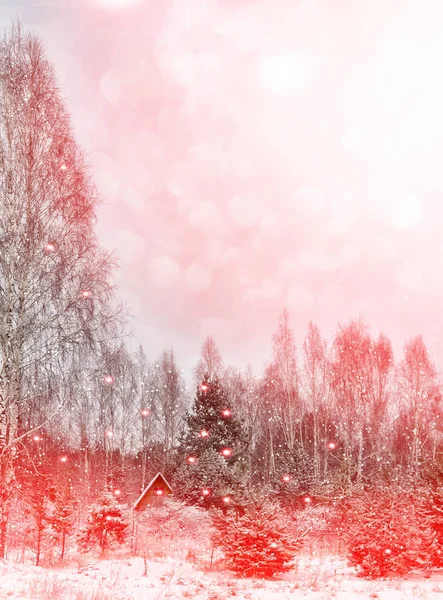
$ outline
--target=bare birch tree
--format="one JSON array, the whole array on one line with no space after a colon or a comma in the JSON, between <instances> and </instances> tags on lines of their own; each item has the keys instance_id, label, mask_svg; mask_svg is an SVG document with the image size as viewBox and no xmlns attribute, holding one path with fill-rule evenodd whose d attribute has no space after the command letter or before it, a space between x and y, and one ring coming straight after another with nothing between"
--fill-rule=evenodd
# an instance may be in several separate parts
<instances>
[{"instance_id":1,"label":"bare birch tree","mask_svg":"<svg viewBox=\"0 0 443 600\"><path fill-rule=\"evenodd\" d=\"M200 385L205 377L210 383L215 377L221 378L224 370L223 361L221 354L212 336L208 336L203 344L199 361L194 371L195 381L196 385Z\"/></svg>"},{"instance_id":2,"label":"bare birch tree","mask_svg":"<svg viewBox=\"0 0 443 600\"><path fill-rule=\"evenodd\" d=\"M375 343L370 337L367 326L359 319L344 327L340 327L334 341L330 383L334 396L336 425L343 444L344 471L349 485L354 482L360 485L364 476L381 470L381 466L389 457L389 449L390 427L393 421L388 405L392 392L393 357L390 341L382 334Z\"/></svg>"},{"instance_id":3,"label":"bare birch tree","mask_svg":"<svg viewBox=\"0 0 443 600\"><path fill-rule=\"evenodd\" d=\"M322 476L326 478L329 464L328 457L328 452L331 448L327 446L334 443L334 436L331 436L333 413L331 409L328 370L329 366L327 344L322 338L318 327L310 321L306 338L303 345L303 370L301 378L305 404L310 414L312 425L312 451L314 467L314 475L317 480Z\"/></svg>"},{"instance_id":4,"label":"bare birch tree","mask_svg":"<svg viewBox=\"0 0 443 600\"><path fill-rule=\"evenodd\" d=\"M4 35L0 47L0 316L2 321L0 327L0 557L4 557L9 503L14 480L14 462L17 446L19 414L25 411L28 398L24 392L24 381L34 367L59 375L71 351L79 346L93 346L97 339L109 336L115 328L118 309L111 308L112 290L109 277L112 264L110 256L101 249L93 230L97 197L82 156L74 140L68 116L59 94L51 64L45 58L41 43L35 36L23 33L19 24L15 24L9 33Z\"/></svg>"},{"instance_id":5,"label":"bare birch tree","mask_svg":"<svg viewBox=\"0 0 443 600\"><path fill-rule=\"evenodd\" d=\"M186 395L185 383L177 365L173 350L169 349L164 351L155 366L154 383L156 392L155 401L155 414L157 422L158 438L163 447L163 462L162 467L163 471L170 464L172 456L172 451L178 440L178 437L183 425L183 419L189 404Z\"/></svg>"},{"instance_id":6,"label":"bare birch tree","mask_svg":"<svg viewBox=\"0 0 443 600\"><path fill-rule=\"evenodd\" d=\"M392 432L397 408L394 403L395 366L391 342L384 334L380 334L377 340L372 343L372 380L368 385L369 422L367 426L367 465L372 465L372 474L381 474L388 464L393 468L392 459Z\"/></svg>"},{"instance_id":7,"label":"bare birch tree","mask_svg":"<svg viewBox=\"0 0 443 600\"><path fill-rule=\"evenodd\" d=\"M257 453L257 447L261 436L260 431L263 422L260 402L259 397L259 383L253 373L251 365L245 371L241 372L232 367L226 368L223 379L223 386L227 393L233 410L237 418L241 419L244 424L245 431L247 439L247 452L246 461L248 477L252 478L257 472L261 472L261 465L254 464L254 458Z\"/></svg>"},{"instance_id":8,"label":"bare birch tree","mask_svg":"<svg viewBox=\"0 0 443 600\"><path fill-rule=\"evenodd\" d=\"M143 490L147 482L149 467L149 446L155 439L157 429L155 403L156 393L155 373L147 361L143 347L140 345L134 357L136 370L138 397L138 413L136 417L137 430L139 430L142 473L141 474L141 487Z\"/></svg>"},{"instance_id":9,"label":"bare birch tree","mask_svg":"<svg viewBox=\"0 0 443 600\"><path fill-rule=\"evenodd\" d=\"M404 434L408 450L407 465L414 478L418 476L425 461L435 455L433 439L436 434L434 417L439 411L438 405L441 399L441 387L436 369L429 357L427 349L421 336L417 336L405 344L403 360L398 364L398 382L401 405L400 413L403 417Z\"/></svg>"},{"instance_id":10,"label":"bare birch tree","mask_svg":"<svg viewBox=\"0 0 443 600\"><path fill-rule=\"evenodd\" d=\"M284 309L280 316L278 327L273 336L273 362L266 368L265 379L269 386L269 396L272 396L273 416L283 436L284 442L290 453L294 451L296 444L303 446L302 423L303 409L301 401L299 386L299 377L297 366L296 349L293 332L290 327L289 313Z\"/></svg>"},{"instance_id":11,"label":"bare birch tree","mask_svg":"<svg viewBox=\"0 0 443 600\"><path fill-rule=\"evenodd\" d=\"M367 327L360 321L352 321L347 327L340 327L334 341L334 354L331 366L331 382L337 411L338 429L341 435L343 446L344 469L348 486L355 479L358 485L362 483L365 445L365 431L369 420L368 411L369 383L371 376L371 339L367 332Z\"/></svg>"}]
</instances>

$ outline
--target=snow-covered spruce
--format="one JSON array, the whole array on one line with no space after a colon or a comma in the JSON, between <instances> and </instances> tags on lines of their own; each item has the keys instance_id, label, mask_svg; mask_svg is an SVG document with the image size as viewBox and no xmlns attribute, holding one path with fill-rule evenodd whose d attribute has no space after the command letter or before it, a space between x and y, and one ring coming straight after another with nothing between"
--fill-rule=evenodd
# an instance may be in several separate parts
<instances>
[{"instance_id":1,"label":"snow-covered spruce","mask_svg":"<svg viewBox=\"0 0 443 600\"><path fill-rule=\"evenodd\" d=\"M198 387L192 412L186 417L186 428L178 449L178 460L180 465L173 478L173 487L178 497L188 502L199 503L205 506L222 505L222 496L232 494L239 485L245 464L243 455L247 444L245 431L242 422L233 414L226 391L216 377L206 377Z\"/></svg>"},{"instance_id":2,"label":"snow-covered spruce","mask_svg":"<svg viewBox=\"0 0 443 600\"><path fill-rule=\"evenodd\" d=\"M422 570L431 566L438 554L437 536L427 516L428 501L415 492L408 492L383 488L368 491L360 495L344 501L342 506L343 516L340 532L347 542L349 562L351 566L356 566L360 575L372 579L407 574L414 570Z\"/></svg>"},{"instance_id":3,"label":"snow-covered spruce","mask_svg":"<svg viewBox=\"0 0 443 600\"><path fill-rule=\"evenodd\" d=\"M213 522L220 535L216 537L216 542L224 553L227 568L231 569L238 577L256 577L271 578L277 574L289 571L293 566L294 557L301 546L301 540L290 535L286 530L285 524L281 520L281 514L277 505L269 502L258 502L249 504L243 515L234 510L229 511L224 514L220 511L213 511Z\"/></svg>"},{"instance_id":4,"label":"snow-covered spruce","mask_svg":"<svg viewBox=\"0 0 443 600\"><path fill-rule=\"evenodd\" d=\"M102 553L114 543L112 542L123 543L125 540L128 523L125 517L126 506L119 503L115 497L110 493L105 493L101 498L99 503L93 504L90 508L88 521L85 528L80 535L78 539L79 547L85 551L89 551L95 547L99 547Z\"/></svg>"}]
</instances>

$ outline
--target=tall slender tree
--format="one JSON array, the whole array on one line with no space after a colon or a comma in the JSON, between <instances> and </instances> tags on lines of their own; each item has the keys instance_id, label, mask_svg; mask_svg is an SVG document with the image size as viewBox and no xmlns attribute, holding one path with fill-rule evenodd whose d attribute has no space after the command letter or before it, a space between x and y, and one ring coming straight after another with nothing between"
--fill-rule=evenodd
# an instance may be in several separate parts
<instances>
[{"instance_id":1,"label":"tall slender tree","mask_svg":"<svg viewBox=\"0 0 443 600\"><path fill-rule=\"evenodd\" d=\"M148 362L143 347L140 345L136 353L135 358L138 399L137 397L138 410L135 423L138 425L140 444L140 453L142 473L141 476L141 488L144 489L149 475L149 446L155 438L156 427L155 406L155 384L152 367Z\"/></svg>"},{"instance_id":2,"label":"tall slender tree","mask_svg":"<svg viewBox=\"0 0 443 600\"><path fill-rule=\"evenodd\" d=\"M273 338L273 361L267 367L261 385L260 395L265 421L264 425L265 439L265 480L272 479L279 470L278 465L284 455L288 456L303 450L304 440L302 430L303 407L299 387L299 376L297 368L296 349L293 332L290 326L290 321L288 311L284 309L280 316L278 326Z\"/></svg>"},{"instance_id":3,"label":"tall slender tree","mask_svg":"<svg viewBox=\"0 0 443 600\"><path fill-rule=\"evenodd\" d=\"M258 446L262 421L261 407L259 399L259 383L253 373L251 365L243 372L231 367L225 370L223 379L223 383L229 398L229 402L232 406L234 413L243 421L248 442L246 452L248 478L254 480L258 480L262 470L262 465L255 462L254 457L257 453Z\"/></svg>"},{"instance_id":4,"label":"tall slender tree","mask_svg":"<svg viewBox=\"0 0 443 600\"><path fill-rule=\"evenodd\" d=\"M441 397L441 386L436 369L430 358L422 336L418 336L406 343L403 358L398 367L398 382L402 403L400 414L404 430L402 434L406 437L407 455L407 468L414 477L419 476L425 461L430 459L435 453L432 442L435 432L435 420L440 411L439 404Z\"/></svg>"},{"instance_id":5,"label":"tall slender tree","mask_svg":"<svg viewBox=\"0 0 443 600\"><path fill-rule=\"evenodd\" d=\"M394 403L394 394L395 372L394 357L391 342L382 332L376 341L372 342L372 380L368 389L368 400L369 422L367 426L367 439L366 443L367 453L367 471L372 464L371 477L382 474L387 464L393 467L392 431L395 419L395 413L397 409Z\"/></svg>"},{"instance_id":6,"label":"tall slender tree","mask_svg":"<svg viewBox=\"0 0 443 600\"><path fill-rule=\"evenodd\" d=\"M57 88L52 67L45 57L40 41L33 35L24 33L17 22L3 37L0 48L0 313L2 321L0 328L0 557L4 557L9 506L14 484L14 461L16 457L20 415L25 413L30 396L25 383L37 369L45 386L50 378L60 383L63 365L79 346L92 348L97 341L117 332L115 328L119 311L111 306L112 288L109 277L113 262L111 256L100 248L94 229L97 196L81 153L74 140L68 116Z\"/></svg>"},{"instance_id":7,"label":"tall slender tree","mask_svg":"<svg viewBox=\"0 0 443 600\"><path fill-rule=\"evenodd\" d=\"M164 351L155 366L155 387L157 391L155 403L155 411L157 422L158 438L163 447L163 459L162 470L164 471L171 467L172 455L173 450L178 441L179 434L182 428L184 416L188 407L185 384L175 358L173 350L169 349Z\"/></svg>"},{"instance_id":8,"label":"tall slender tree","mask_svg":"<svg viewBox=\"0 0 443 600\"><path fill-rule=\"evenodd\" d=\"M306 407L310 414L312 425L312 451L314 470L314 475L317 480L322 476L326 478L328 470L328 451L333 448L335 436L332 432L332 411L328 409L329 386L328 381L328 363L327 343L322 338L318 327L310 321L306 338L303 345L303 362L302 385Z\"/></svg>"},{"instance_id":9,"label":"tall slender tree","mask_svg":"<svg viewBox=\"0 0 443 600\"><path fill-rule=\"evenodd\" d=\"M198 386L205 377L209 382L216 378L221 379L224 369L223 360L220 352L213 337L209 335L205 340L202 347L199 361L194 371L195 381Z\"/></svg>"},{"instance_id":10,"label":"tall slender tree","mask_svg":"<svg viewBox=\"0 0 443 600\"><path fill-rule=\"evenodd\" d=\"M361 321L352 321L348 326L340 327L334 341L334 354L331 366L331 383L335 399L339 429L343 446L343 465L348 486L354 481L360 485L362 480L365 457L365 444L368 424L370 420L368 412L369 400L371 393L372 360L371 356L372 342L367 330L367 326Z\"/></svg>"}]
</instances>

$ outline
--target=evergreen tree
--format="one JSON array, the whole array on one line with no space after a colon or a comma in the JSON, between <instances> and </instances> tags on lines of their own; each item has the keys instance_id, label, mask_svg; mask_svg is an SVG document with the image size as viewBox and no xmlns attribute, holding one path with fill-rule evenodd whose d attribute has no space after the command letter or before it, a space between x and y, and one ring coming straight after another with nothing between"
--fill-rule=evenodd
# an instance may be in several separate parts
<instances>
[{"instance_id":1,"label":"evergreen tree","mask_svg":"<svg viewBox=\"0 0 443 600\"><path fill-rule=\"evenodd\" d=\"M437 537L425 516L426 503L414 493L393 491L392 489L386 488L368 491L363 495L352 498L343 503L342 535L348 543L349 564L357 567L361 576L373 579L395 575L404 575L415 569L428 568L432 563L432 558L438 553Z\"/></svg>"},{"instance_id":2,"label":"evergreen tree","mask_svg":"<svg viewBox=\"0 0 443 600\"><path fill-rule=\"evenodd\" d=\"M203 498L206 503L212 504L220 494L225 494L233 488L242 471L247 436L242 423L233 413L226 392L216 377L211 382L206 378L197 389L193 411L186 417L186 429L181 441L179 452L180 466L174 477L174 485L180 497L196 502L201 500L203 488L209 493Z\"/></svg>"},{"instance_id":3,"label":"evergreen tree","mask_svg":"<svg viewBox=\"0 0 443 600\"><path fill-rule=\"evenodd\" d=\"M273 486L278 499L283 504L287 506L295 503L299 503L300 497L308 495L312 493L316 482L314 467L314 463L308 454L301 446L297 444L292 452L284 451L279 451L279 458L273 480Z\"/></svg>"},{"instance_id":4,"label":"evergreen tree","mask_svg":"<svg viewBox=\"0 0 443 600\"><path fill-rule=\"evenodd\" d=\"M258 577L271 578L276 574L288 571L292 568L294 556L301 545L301 541L288 534L284 523L280 522L277 505L267 502L257 502L249 505L244 514L240 516L231 512L223 515L220 511L214 512L213 519L214 524L221 535L217 536L216 542L222 550L225 556L227 566L233 570L238 577Z\"/></svg>"},{"instance_id":5,"label":"evergreen tree","mask_svg":"<svg viewBox=\"0 0 443 600\"><path fill-rule=\"evenodd\" d=\"M50 477L36 470L30 477L28 485L29 489L28 500L32 517L34 521L34 539L35 565L39 566L42 555L44 538L47 532L50 521L52 509L52 505L55 500L55 488L52 484Z\"/></svg>"},{"instance_id":6,"label":"evergreen tree","mask_svg":"<svg viewBox=\"0 0 443 600\"><path fill-rule=\"evenodd\" d=\"M60 535L61 551L60 559L64 558L66 546L66 538L72 533L75 516L75 511L78 504L72 496L70 488L65 493L56 497L53 511L48 521L50 526L56 533Z\"/></svg>"},{"instance_id":7,"label":"evergreen tree","mask_svg":"<svg viewBox=\"0 0 443 600\"><path fill-rule=\"evenodd\" d=\"M441 549L443 545L443 491L442 487L438 485L434 485L432 491L430 489L426 495L426 499L424 513L427 523L435 534L437 542L435 551L432 555L431 560L432 566L439 568L443 567L443 552Z\"/></svg>"},{"instance_id":8,"label":"evergreen tree","mask_svg":"<svg viewBox=\"0 0 443 600\"><path fill-rule=\"evenodd\" d=\"M101 498L99 503L91 506L89 513L90 513L86 527L79 538L79 546L85 551L89 551L97 543L102 553L115 541L119 543L123 543L125 539L126 530L128 526L124 513L126 507L118 502L116 498L110 493L105 493Z\"/></svg>"},{"instance_id":9,"label":"evergreen tree","mask_svg":"<svg viewBox=\"0 0 443 600\"><path fill-rule=\"evenodd\" d=\"M27 462L16 468L19 496L24 502L26 506L26 513L31 519L27 519L29 527L28 532L28 543L34 554L36 567L40 564L42 557L52 544L52 539L48 545L50 519L56 497L56 491L52 466L48 453L38 446L27 448Z\"/></svg>"},{"instance_id":10,"label":"evergreen tree","mask_svg":"<svg viewBox=\"0 0 443 600\"><path fill-rule=\"evenodd\" d=\"M198 503L207 507L217 505L224 506L224 502L223 498L230 498L233 494L236 488L236 481L232 470L228 465L224 457L213 449L209 448L203 452L195 464L184 462L175 474L174 479L174 489L177 496L187 502L194 504Z\"/></svg>"}]
</instances>

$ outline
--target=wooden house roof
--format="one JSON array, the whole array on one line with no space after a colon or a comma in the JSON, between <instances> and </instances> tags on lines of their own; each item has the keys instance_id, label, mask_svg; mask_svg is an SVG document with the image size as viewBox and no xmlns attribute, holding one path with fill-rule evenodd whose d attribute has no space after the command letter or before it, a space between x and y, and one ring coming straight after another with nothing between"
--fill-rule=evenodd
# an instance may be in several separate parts
<instances>
[{"instance_id":1,"label":"wooden house roof","mask_svg":"<svg viewBox=\"0 0 443 600\"><path fill-rule=\"evenodd\" d=\"M156 486L161 485L161 487L165 487L169 494L172 494L173 492L172 488L161 473L159 471L151 481L144 490L134 505L133 509L136 510L140 504L146 496L151 495Z\"/></svg>"}]
</instances>

